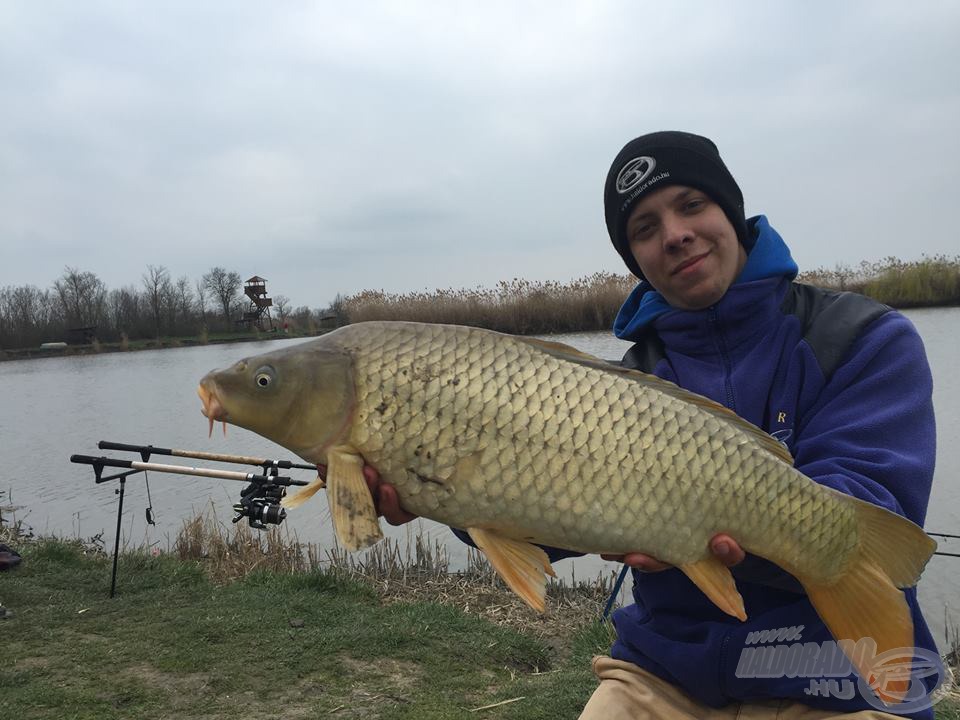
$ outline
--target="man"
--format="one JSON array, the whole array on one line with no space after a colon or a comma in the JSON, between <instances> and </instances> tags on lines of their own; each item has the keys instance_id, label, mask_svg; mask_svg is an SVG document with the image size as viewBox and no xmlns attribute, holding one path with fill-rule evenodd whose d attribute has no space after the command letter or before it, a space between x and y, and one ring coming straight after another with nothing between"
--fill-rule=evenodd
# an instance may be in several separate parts
<instances>
[{"instance_id":1,"label":"man","mask_svg":"<svg viewBox=\"0 0 960 720\"><path fill-rule=\"evenodd\" d=\"M651 372L720 402L782 441L794 455L796 468L816 481L924 523L933 472L935 443L930 374L920 338L905 317L862 298L825 293L791 283L798 270L785 244L763 216L745 220L742 193L709 139L687 133L663 132L643 136L628 143L614 160L605 185L606 223L612 242L630 270L642 280L614 321L617 336L638 342L624 358L624 364ZM634 572L635 603L615 615L618 638L608 659L596 659L595 669L602 682L582 717L709 717L712 707L772 717L825 717L853 711L880 716L859 692L848 699L839 680L831 696L812 692L810 677L758 677L741 663L751 632L794 628L802 643L826 643L832 639L794 579L755 556L736 564L744 555L732 538L714 538L713 549L730 564L746 602L747 623L719 619L709 601L680 574L649 558L626 558L649 573ZM915 646L935 650L911 589L907 594L915 626Z\"/></svg>"},{"instance_id":2,"label":"man","mask_svg":"<svg viewBox=\"0 0 960 720\"><path fill-rule=\"evenodd\" d=\"M785 243L762 215L746 220L740 190L710 139L686 133L661 131L634 139L620 151L609 170L604 195L607 228L614 247L640 282L615 319L615 335L636 342L622 362L718 401L780 440L792 453L797 469L821 484L884 507L923 525L932 480L935 448L931 377L920 338L905 317L857 295L827 293L792 282L798 270ZM711 542L711 550L732 569L749 618L744 624L722 613L681 572L638 552L622 558L634 568L634 602L613 615L618 637L608 657L593 660L600 684L583 711L582 719L754 717L786 718L887 717L855 689L857 677L835 678L834 686L811 684L811 677L759 672L744 660L763 631L791 643L820 646L833 640L795 579L772 564L743 552L734 538L719 534ZM367 475L383 514L393 523L409 519L397 503L395 491ZM915 589L906 591L918 648L935 653L935 646L917 604ZM916 710L910 717L933 718L929 708Z\"/></svg>"}]
</instances>

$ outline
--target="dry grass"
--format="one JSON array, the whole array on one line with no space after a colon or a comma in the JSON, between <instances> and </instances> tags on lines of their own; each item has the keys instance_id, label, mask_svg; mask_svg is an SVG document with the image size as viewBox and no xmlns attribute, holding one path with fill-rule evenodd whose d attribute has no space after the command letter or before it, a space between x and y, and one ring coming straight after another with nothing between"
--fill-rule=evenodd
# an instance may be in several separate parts
<instances>
[{"instance_id":1,"label":"dry grass","mask_svg":"<svg viewBox=\"0 0 960 720\"><path fill-rule=\"evenodd\" d=\"M609 329L619 308L637 281L631 275L596 273L567 283L520 280L502 281L493 289L446 289L398 294L367 290L342 300L339 305L342 315L351 323L374 320L397 320L477 326L514 334L545 334ZM960 304L960 257L936 256L908 263L892 257L873 263L862 262L856 269L840 265L831 270L821 268L800 274L799 280L826 288L859 292L896 307Z\"/></svg>"},{"instance_id":2,"label":"dry grass","mask_svg":"<svg viewBox=\"0 0 960 720\"><path fill-rule=\"evenodd\" d=\"M596 273L567 283L550 282L534 282L518 279L502 281L493 289L453 289L397 294L368 290L343 300L343 311L351 323L374 320L400 320L477 326L514 334L539 334L608 329L623 301L637 282L632 276Z\"/></svg>"},{"instance_id":3,"label":"dry grass","mask_svg":"<svg viewBox=\"0 0 960 720\"><path fill-rule=\"evenodd\" d=\"M798 277L801 281L831 289L852 291L864 294L886 304L900 308L939 305L960 305L960 256L950 257L939 255L912 262L904 262L894 257L889 257L879 262L871 263L863 262L856 268L840 265L832 270L820 269L803 273Z\"/></svg>"},{"instance_id":4,"label":"dry grass","mask_svg":"<svg viewBox=\"0 0 960 720\"><path fill-rule=\"evenodd\" d=\"M255 571L269 571L285 573L306 572L318 566L313 547L300 544L296 538L280 528L274 527L265 532L253 531L245 521L228 526L215 519L211 512L197 515L183 523L174 542L173 551L180 560L200 562L208 576L216 582L222 583L241 578Z\"/></svg>"},{"instance_id":5,"label":"dry grass","mask_svg":"<svg viewBox=\"0 0 960 720\"><path fill-rule=\"evenodd\" d=\"M259 570L297 573L317 570L364 582L373 588L384 603L429 601L449 605L498 624L515 628L547 640L568 636L591 618L599 618L616 579L611 575L588 582L550 579L547 590L547 611L543 614L534 613L522 600L506 587L482 555L472 548L468 548L466 568L452 572L450 557L441 542L429 542L422 533L411 526L406 544L387 538L364 552L350 553L337 545L324 552L312 543L300 543L296 537L278 527L262 532L253 531L244 522L229 526L215 520L210 513L198 515L184 523L174 542L173 552L182 560L198 562L215 582L228 582Z\"/></svg>"},{"instance_id":6,"label":"dry grass","mask_svg":"<svg viewBox=\"0 0 960 720\"><path fill-rule=\"evenodd\" d=\"M10 544L29 540L33 538L33 532L24 522L16 517L17 507L13 505L8 492L0 490L0 543Z\"/></svg>"},{"instance_id":7,"label":"dry grass","mask_svg":"<svg viewBox=\"0 0 960 720\"><path fill-rule=\"evenodd\" d=\"M550 579L547 586L547 610L542 615L533 611L505 585L481 553L473 548L468 548L466 567L451 573L449 556L441 542L428 543L421 533L410 530L405 552L399 543L388 538L362 553L349 553L338 546L328 552L331 570L371 584L385 603L428 601L449 605L497 624L514 628L547 641L568 637L591 618L599 618L615 582L614 575L596 577L593 581L571 581Z\"/></svg>"}]
</instances>

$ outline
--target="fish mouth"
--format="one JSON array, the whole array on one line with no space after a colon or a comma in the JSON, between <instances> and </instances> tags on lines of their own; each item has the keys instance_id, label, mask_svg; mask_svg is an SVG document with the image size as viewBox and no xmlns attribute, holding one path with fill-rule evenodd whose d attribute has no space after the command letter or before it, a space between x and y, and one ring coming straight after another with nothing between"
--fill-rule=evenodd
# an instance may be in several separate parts
<instances>
[{"instance_id":1,"label":"fish mouth","mask_svg":"<svg viewBox=\"0 0 960 720\"><path fill-rule=\"evenodd\" d=\"M223 424L223 432L226 437L227 421L228 416L217 395L215 388L208 387L206 382L201 382L197 390L199 396L203 404L202 413L209 421L209 428L208 437L212 436L213 427L215 421L221 421Z\"/></svg>"}]
</instances>

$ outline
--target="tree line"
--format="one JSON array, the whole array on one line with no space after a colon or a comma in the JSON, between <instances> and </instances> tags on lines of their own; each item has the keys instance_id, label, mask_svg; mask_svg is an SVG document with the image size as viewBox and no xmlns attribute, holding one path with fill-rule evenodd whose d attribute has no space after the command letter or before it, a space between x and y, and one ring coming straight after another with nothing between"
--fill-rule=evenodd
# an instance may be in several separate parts
<instances>
[{"instance_id":1,"label":"tree line","mask_svg":"<svg viewBox=\"0 0 960 720\"><path fill-rule=\"evenodd\" d=\"M246 303L239 274L216 266L194 283L186 276L173 280L165 267L148 266L139 286L131 285L110 291L95 274L68 267L51 288L43 291L33 286L0 287L0 349L29 348L44 342L64 340L70 328L95 327L97 340L108 342L166 337L187 337L236 330L234 319L241 315ZM473 325L521 334L577 331L609 328L619 306L636 281L632 276L599 273L567 283L514 281L499 283L495 289L445 290L396 294L367 290L348 297L337 297L328 309L293 308L283 295L273 296L273 321L301 334L311 334L332 319L337 325L368 320L405 320ZM960 257L936 256L910 262L890 258L852 268L844 265L805 272L797 279L827 288L859 292L897 308L960 304Z\"/></svg>"},{"instance_id":2,"label":"tree line","mask_svg":"<svg viewBox=\"0 0 960 720\"><path fill-rule=\"evenodd\" d=\"M41 289L31 285L0 287L0 349L35 347L42 343L65 340L73 328L95 328L94 334L98 341L109 342L167 337L184 337L237 330L235 321L250 302L242 293L243 282L239 273L215 266L195 282L185 275L174 280L165 266L148 265L138 284L110 290L95 273L68 266L49 289ZM305 307L292 308L289 299L281 294L273 297L271 312L275 324L284 324L303 332L314 332L323 312Z\"/></svg>"}]
</instances>

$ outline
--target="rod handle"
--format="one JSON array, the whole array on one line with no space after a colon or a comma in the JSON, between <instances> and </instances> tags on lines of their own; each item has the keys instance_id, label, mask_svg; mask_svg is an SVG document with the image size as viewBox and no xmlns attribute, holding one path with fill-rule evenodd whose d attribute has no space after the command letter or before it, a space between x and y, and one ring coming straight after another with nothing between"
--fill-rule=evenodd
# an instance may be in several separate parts
<instances>
[{"instance_id":1,"label":"rod handle","mask_svg":"<svg viewBox=\"0 0 960 720\"><path fill-rule=\"evenodd\" d=\"M153 453L168 455L172 453L172 449L151 446L135 445L123 443L118 443L110 441L100 440L97 445L98 448L104 450L111 450L135 452L147 451Z\"/></svg>"}]
</instances>

